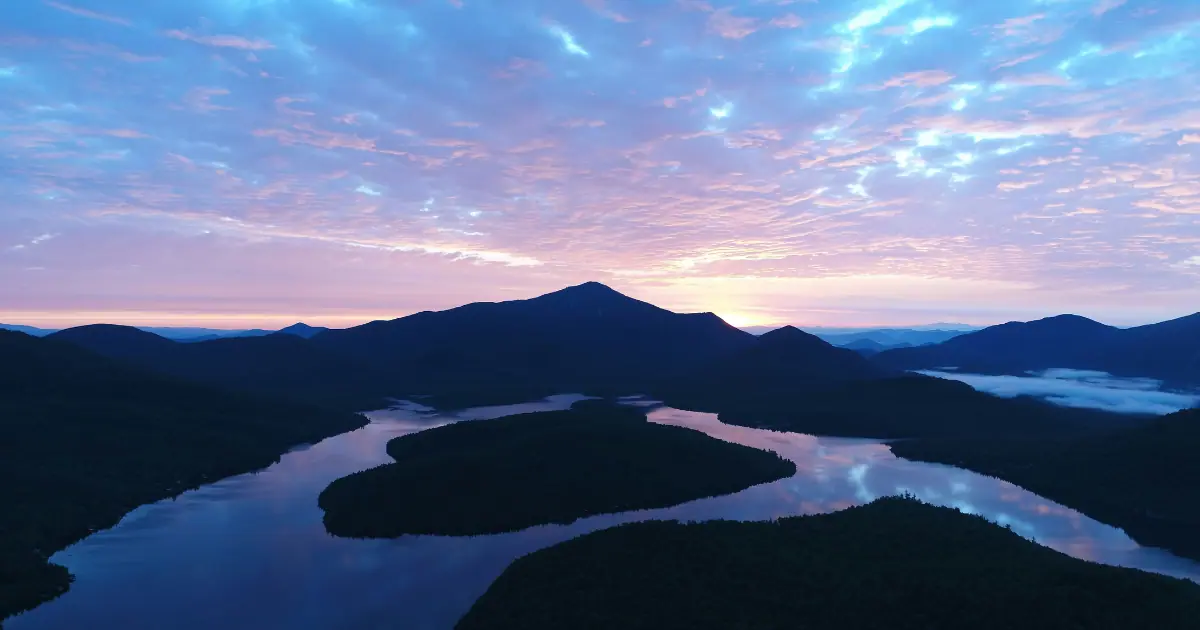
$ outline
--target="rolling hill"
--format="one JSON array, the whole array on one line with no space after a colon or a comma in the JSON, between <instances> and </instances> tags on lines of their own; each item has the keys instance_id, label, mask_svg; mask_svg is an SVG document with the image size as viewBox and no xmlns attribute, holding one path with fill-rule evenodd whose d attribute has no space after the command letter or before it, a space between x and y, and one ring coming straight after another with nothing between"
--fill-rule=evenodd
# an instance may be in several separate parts
<instances>
[{"instance_id":1,"label":"rolling hill","mask_svg":"<svg viewBox=\"0 0 1200 630\"><path fill-rule=\"evenodd\" d=\"M210 481L267 466L290 448L365 425L363 417L263 399L184 382L138 370L61 340L35 338L21 333L0 331L0 480L0 619L64 592L71 581L65 569L47 562L49 555L96 530L112 526L127 512L139 505L165 498Z\"/></svg>"},{"instance_id":2,"label":"rolling hill","mask_svg":"<svg viewBox=\"0 0 1200 630\"><path fill-rule=\"evenodd\" d=\"M108 325L91 325L59 331L46 338L72 343L107 357L162 374L203 384L282 398L344 410L368 410L385 406L387 396L396 389L385 374L346 357L325 350L300 337L289 334L225 338L193 343L176 342L132 327Z\"/></svg>"},{"instance_id":3,"label":"rolling hill","mask_svg":"<svg viewBox=\"0 0 1200 630\"><path fill-rule=\"evenodd\" d=\"M960 336L936 345L883 351L872 358L877 365L893 369L931 369L951 367L970 372L1013 374L1056 368L1099 370L1122 376L1155 378L1176 386L1200 386L1200 313L1183 318L1129 329L1120 329L1074 315L1063 315L1030 322L1011 322Z\"/></svg>"}]
</instances>

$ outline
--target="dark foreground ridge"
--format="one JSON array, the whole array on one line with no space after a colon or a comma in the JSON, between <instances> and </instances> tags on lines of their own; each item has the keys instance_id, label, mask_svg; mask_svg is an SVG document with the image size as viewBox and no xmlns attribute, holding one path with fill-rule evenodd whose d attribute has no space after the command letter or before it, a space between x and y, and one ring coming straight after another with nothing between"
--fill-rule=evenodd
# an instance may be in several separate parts
<instances>
[{"instance_id":1,"label":"dark foreground ridge","mask_svg":"<svg viewBox=\"0 0 1200 630\"><path fill-rule=\"evenodd\" d=\"M1040 495L1080 511L1098 520L1122 528L1140 544L1165 548L1176 554L1200 561L1200 504L1194 498L1200 479L1200 408L1171 414L1146 425L1101 435L1046 440L1015 437L1000 440L956 439L905 441L892 444L893 452L903 458L954 465L1010 481Z\"/></svg>"},{"instance_id":2,"label":"dark foreground ridge","mask_svg":"<svg viewBox=\"0 0 1200 630\"><path fill-rule=\"evenodd\" d=\"M98 530L111 527L134 507L180 494L190 488L269 465L291 447L364 426L363 416L322 411L303 406L262 400L140 372L67 343L0 330L0 488L0 620L65 593L72 579L65 568L46 561L50 555Z\"/></svg>"},{"instance_id":3,"label":"dark foreground ridge","mask_svg":"<svg viewBox=\"0 0 1200 630\"><path fill-rule=\"evenodd\" d=\"M763 628L931 630L1039 628L1085 628L1089 630L1170 629L1194 628L1200 607L1200 586L1187 581L1078 560L1040 546L978 517L901 498L883 498L869 505L827 515L783 519L768 523L710 522L704 523L644 522L596 532L523 557L512 564L455 627L459 630L475 630L704 629Z\"/></svg>"},{"instance_id":4,"label":"dark foreground ridge","mask_svg":"<svg viewBox=\"0 0 1200 630\"><path fill-rule=\"evenodd\" d=\"M723 422L764 429L823 435L888 439L966 437L1036 436L1040 439L1064 435L1087 435L1144 424L1147 418L1095 410L1064 407L1030 397L1002 398L976 390L967 384L952 380L916 375L847 383L813 391L799 391L755 397L728 397L722 403L705 410L718 412ZM668 404L677 402L668 397Z\"/></svg>"},{"instance_id":5,"label":"dark foreground ridge","mask_svg":"<svg viewBox=\"0 0 1200 630\"><path fill-rule=\"evenodd\" d=\"M671 506L694 499L731 493L795 474L795 465L772 453L722 441L690 429L649 423L641 410L595 401L577 403L571 410L525 414L487 421L462 422L396 438L388 443L387 452L398 461L337 480L321 493L318 504L325 510L325 525L332 534L349 537L392 537L408 534L471 535L514 531L541 524L570 522L592 515Z\"/></svg>"}]
</instances>

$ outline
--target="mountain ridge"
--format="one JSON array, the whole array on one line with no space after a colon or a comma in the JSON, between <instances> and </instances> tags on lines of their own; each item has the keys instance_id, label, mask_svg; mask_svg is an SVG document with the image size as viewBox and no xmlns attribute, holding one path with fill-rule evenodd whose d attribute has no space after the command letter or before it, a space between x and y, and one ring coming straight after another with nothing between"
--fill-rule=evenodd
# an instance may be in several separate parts
<instances>
[{"instance_id":1,"label":"mountain ridge","mask_svg":"<svg viewBox=\"0 0 1200 630\"><path fill-rule=\"evenodd\" d=\"M1027 322L1010 322L959 336L939 344L914 348L892 349L874 355L873 359L878 365L894 369L934 369L951 366L967 372L1014 374L1057 368L1098 370L1122 376L1155 378L1175 385L1200 386L1200 313L1134 328L1121 329L1076 315L1060 315Z\"/></svg>"}]
</instances>

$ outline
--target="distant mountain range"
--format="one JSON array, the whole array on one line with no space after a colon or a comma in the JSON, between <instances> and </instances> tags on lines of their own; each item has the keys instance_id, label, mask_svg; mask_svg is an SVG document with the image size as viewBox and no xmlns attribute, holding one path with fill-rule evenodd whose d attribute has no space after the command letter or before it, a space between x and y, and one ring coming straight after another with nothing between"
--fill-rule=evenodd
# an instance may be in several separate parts
<instances>
[{"instance_id":1,"label":"distant mountain range","mask_svg":"<svg viewBox=\"0 0 1200 630\"><path fill-rule=\"evenodd\" d=\"M335 412L382 408L393 398L413 399L442 409L524 401L556 393L604 395L645 394L677 407L715 413L728 424L830 436L896 438L928 459L990 471L1019 482L1028 462L1058 470L1040 458L1039 444L1059 444L1079 465L1100 466L1120 458L1125 440L1138 449L1124 468L1157 467L1122 486L1123 505L1113 509L1115 524L1137 524L1148 540L1184 550L1195 535L1195 511L1180 511L1153 528L1159 504L1186 495L1195 467L1185 468L1200 444L1195 430L1178 430L1196 414L1179 415L1173 424L1152 425L1152 417L1059 407L1030 397L998 398L956 381L905 373L911 369L946 368L1007 374L1052 368L1074 368L1161 379L1177 386L1200 386L1200 314L1148 326L1120 330L1072 314L963 333L957 330L907 331L954 336L932 345L877 351L886 343L914 343L895 329L880 337L839 338L848 348L790 326L757 336L731 326L712 313L679 314L639 301L597 283L586 283L530 299L468 305L331 331L299 324L277 332L246 331L240 336L170 338L133 327L97 324L35 336L0 330L0 474L0 503L5 514L36 514L23 521L14 545L0 544L0 567L21 566L22 575L41 575L39 590L6 600L0 588L0 616L62 592L66 571L48 566L38 550L55 550L139 505L213 478L267 464L288 446L360 426L364 418ZM1091 494L1054 486L1051 474L1043 491L1086 506L1103 499L1103 489ZM995 444L1017 444L1010 459L992 462ZM1090 439L1141 426L1158 427L1103 442ZM103 496L102 505L87 507L91 496ZM1174 470L1188 470L1189 478L1171 477ZM0 517L0 532L14 528Z\"/></svg>"},{"instance_id":2,"label":"distant mountain range","mask_svg":"<svg viewBox=\"0 0 1200 630\"><path fill-rule=\"evenodd\" d=\"M277 332L282 332L307 338L327 329L322 327L313 327L301 322L277 331L258 329L234 330L187 327L135 327L141 330L169 339L186 342L206 341L221 338L263 336ZM0 330L6 330L20 332L37 337L44 337L59 331L59 329L48 329L29 326L8 324L0 324Z\"/></svg>"},{"instance_id":3,"label":"distant mountain range","mask_svg":"<svg viewBox=\"0 0 1200 630\"><path fill-rule=\"evenodd\" d=\"M936 345L888 350L874 356L873 360L879 367L902 370L952 368L964 371L995 374L1018 374L1052 368L1069 368L1101 371L1120 376L1155 378L1178 387L1200 387L1200 312L1183 318L1134 328L1120 329L1076 315L1062 315L1029 322L1012 322L961 335Z\"/></svg>"},{"instance_id":4,"label":"distant mountain range","mask_svg":"<svg viewBox=\"0 0 1200 630\"><path fill-rule=\"evenodd\" d=\"M298 336L284 333L183 342L169 339L133 327L99 324L66 329L49 335L45 339L69 342L105 356L134 366L182 379L227 389L290 399L295 401L348 410L380 408L385 405L390 383L385 376L337 353L327 351Z\"/></svg>"},{"instance_id":5,"label":"distant mountain range","mask_svg":"<svg viewBox=\"0 0 1200 630\"><path fill-rule=\"evenodd\" d=\"M967 371L1022 374L1026 371L1060 367L1103 370L1114 374L1158 378L1178 385L1200 385L1200 315L1138 328L1119 329L1076 316L1063 316L1025 323L1015 322L971 332L954 329L884 329L810 333L788 326L759 336L734 328L712 313L678 314L629 297L593 281L526 300L471 304L439 312L423 312L396 319L333 330L297 324L279 331L223 331L221 338L188 337L177 340L130 327L98 325L73 328L48 335L144 368L201 383L341 408L366 409L390 397L416 397L443 406L512 402L568 391L602 394L665 393L721 409L756 399L776 404L811 388L899 375L907 370L955 367ZM205 329L170 329L172 334L195 334Z\"/></svg>"},{"instance_id":6,"label":"distant mountain range","mask_svg":"<svg viewBox=\"0 0 1200 630\"><path fill-rule=\"evenodd\" d=\"M904 328L859 328L807 327L802 329L836 346L849 348L865 355L869 355L889 349L917 346L939 343L981 328L964 324L946 323ZM757 336L774 330L770 327L748 327L743 329Z\"/></svg>"}]
</instances>

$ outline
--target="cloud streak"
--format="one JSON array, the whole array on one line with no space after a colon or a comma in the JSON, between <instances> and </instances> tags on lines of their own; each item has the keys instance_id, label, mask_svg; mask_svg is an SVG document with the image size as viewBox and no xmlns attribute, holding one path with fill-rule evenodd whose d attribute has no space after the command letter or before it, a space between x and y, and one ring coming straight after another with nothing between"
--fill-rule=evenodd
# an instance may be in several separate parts
<instances>
[{"instance_id":1,"label":"cloud streak","mask_svg":"<svg viewBox=\"0 0 1200 630\"><path fill-rule=\"evenodd\" d=\"M741 323L879 325L950 319L981 324L1075 310L1112 323L1138 323L1187 314L1200 298L1200 183L1194 148L1200 141L1200 14L1188 3L1017 0L976 4L937 0L860 0L845 3L520 1L515 3L336 1L166 3L130 0L111 16L96 3L47 1L0 9L0 194L6 200L0 230L18 244L48 233L61 235L41 246L0 255L0 319L59 310L96 311L126 300L144 312L200 312L230 301L251 300L261 312L324 311L332 298L351 311L403 313L475 300L520 297L593 278L671 308L714 310Z\"/></svg>"}]
</instances>

